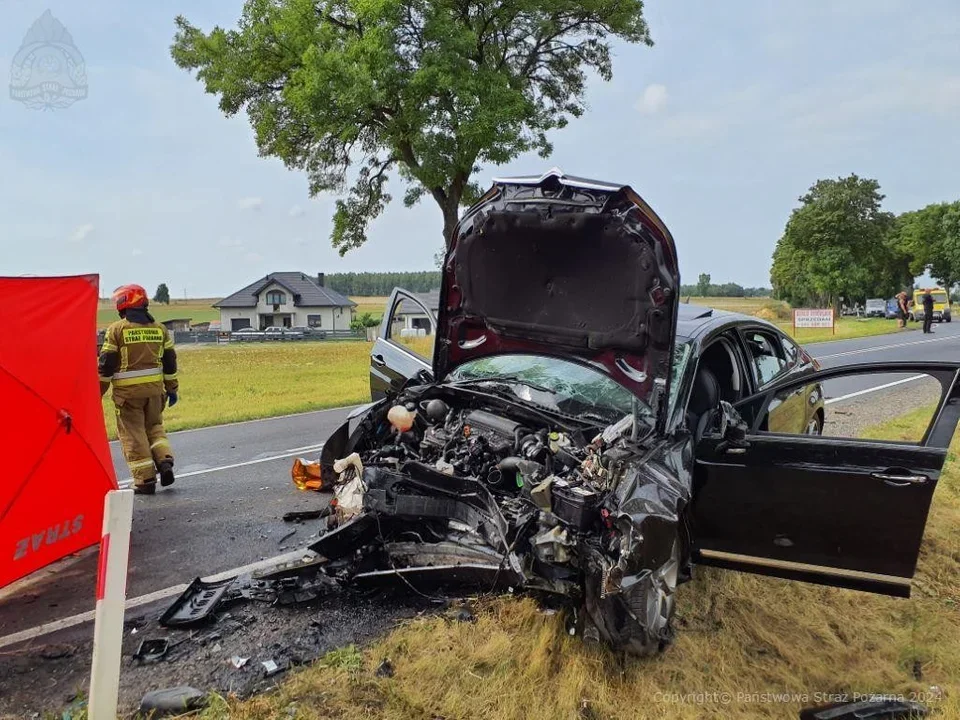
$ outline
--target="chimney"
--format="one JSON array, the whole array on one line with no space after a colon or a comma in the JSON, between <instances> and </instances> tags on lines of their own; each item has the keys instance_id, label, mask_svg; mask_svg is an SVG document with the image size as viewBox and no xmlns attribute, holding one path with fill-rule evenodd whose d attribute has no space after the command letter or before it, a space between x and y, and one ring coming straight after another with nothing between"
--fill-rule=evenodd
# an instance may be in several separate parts
<instances>
[{"instance_id":1,"label":"chimney","mask_svg":"<svg viewBox=\"0 0 960 720\"><path fill-rule=\"evenodd\" d=\"M317 274L317 283L320 287L324 287L325 280L325 276L322 272Z\"/></svg>"}]
</instances>

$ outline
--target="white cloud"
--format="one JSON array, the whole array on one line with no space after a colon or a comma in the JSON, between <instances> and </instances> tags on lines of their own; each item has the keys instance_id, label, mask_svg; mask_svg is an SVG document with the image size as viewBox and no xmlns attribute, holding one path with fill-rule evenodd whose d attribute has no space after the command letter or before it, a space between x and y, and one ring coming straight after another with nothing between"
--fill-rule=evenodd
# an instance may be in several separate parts
<instances>
[{"instance_id":1,"label":"white cloud","mask_svg":"<svg viewBox=\"0 0 960 720\"><path fill-rule=\"evenodd\" d=\"M249 252L243 257L247 262L254 263L261 263L264 259L262 255L258 253L254 252Z\"/></svg>"},{"instance_id":2,"label":"white cloud","mask_svg":"<svg viewBox=\"0 0 960 720\"><path fill-rule=\"evenodd\" d=\"M303 215L305 211L300 205L294 205L289 211L290 217L298 217Z\"/></svg>"},{"instance_id":3,"label":"white cloud","mask_svg":"<svg viewBox=\"0 0 960 720\"><path fill-rule=\"evenodd\" d=\"M139 257L143 255L143 251L138 248L136 248L131 250L131 256L134 257Z\"/></svg>"},{"instance_id":4,"label":"white cloud","mask_svg":"<svg viewBox=\"0 0 960 720\"><path fill-rule=\"evenodd\" d=\"M263 197L247 197L242 199L238 203L238 208L241 210L259 210L263 205Z\"/></svg>"},{"instance_id":5,"label":"white cloud","mask_svg":"<svg viewBox=\"0 0 960 720\"><path fill-rule=\"evenodd\" d=\"M83 243L94 230L94 224L87 223L77 227L70 236L70 242L75 243Z\"/></svg>"},{"instance_id":6,"label":"white cloud","mask_svg":"<svg viewBox=\"0 0 960 720\"><path fill-rule=\"evenodd\" d=\"M646 87L641 98L637 102L635 106L641 113L651 115L657 113L665 107L667 100L667 90L665 86L661 84L651 84Z\"/></svg>"}]
</instances>

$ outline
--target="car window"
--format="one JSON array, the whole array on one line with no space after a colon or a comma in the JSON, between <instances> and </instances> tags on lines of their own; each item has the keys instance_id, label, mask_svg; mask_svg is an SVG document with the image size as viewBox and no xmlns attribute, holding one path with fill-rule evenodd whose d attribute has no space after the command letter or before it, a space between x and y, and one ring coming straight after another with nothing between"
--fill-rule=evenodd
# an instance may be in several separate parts
<instances>
[{"instance_id":1,"label":"car window","mask_svg":"<svg viewBox=\"0 0 960 720\"><path fill-rule=\"evenodd\" d=\"M942 394L941 382L927 373L904 372L896 373L870 373L865 371L822 382L788 387L775 393L771 399L765 416L760 418L758 431L792 435L809 434L842 439L856 439L919 444L935 416Z\"/></svg>"},{"instance_id":2,"label":"car window","mask_svg":"<svg viewBox=\"0 0 960 720\"><path fill-rule=\"evenodd\" d=\"M768 384L779 376L789 368L783 349L779 341L771 334L763 331L747 330L744 335L751 362L755 370L759 386L762 387Z\"/></svg>"},{"instance_id":3,"label":"car window","mask_svg":"<svg viewBox=\"0 0 960 720\"><path fill-rule=\"evenodd\" d=\"M424 307L418 302L401 295L393 307L386 333L387 340L406 349L428 363L432 361L435 338L435 331L432 321L425 311Z\"/></svg>"}]
</instances>

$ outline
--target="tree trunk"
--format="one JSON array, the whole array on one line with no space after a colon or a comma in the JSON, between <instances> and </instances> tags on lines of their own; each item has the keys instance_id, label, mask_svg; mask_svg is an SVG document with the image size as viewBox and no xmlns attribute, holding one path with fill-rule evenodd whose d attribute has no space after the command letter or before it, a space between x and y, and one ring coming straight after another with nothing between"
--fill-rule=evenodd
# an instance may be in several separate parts
<instances>
[{"instance_id":1,"label":"tree trunk","mask_svg":"<svg viewBox=\"0 0 960 720\"><path fill-rule=\"evenodd\" d=\"M459 219L459 198L456 199L448 197L441 205L441 209L443 214L443 235L445 247L449 246L450 241Z\"/></svg>"}]
</instances>

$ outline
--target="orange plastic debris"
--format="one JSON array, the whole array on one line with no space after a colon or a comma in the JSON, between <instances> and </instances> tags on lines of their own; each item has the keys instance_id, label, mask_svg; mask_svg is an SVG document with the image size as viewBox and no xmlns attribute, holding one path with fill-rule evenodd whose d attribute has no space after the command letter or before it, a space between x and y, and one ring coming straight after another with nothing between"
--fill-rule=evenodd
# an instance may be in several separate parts
<instances>
[{"instance_id":1,"label":"orange plastic debris","mask_svg":"<svg viewBox=\"0 0 960 720\"><path fill-rule=\"evenodd\" d=\"M311 461L300 458L296 458L292 467L291 474L293 482L298 489L303 490L311 490L318 491L327 489L322 479L321 468L319 461Z\"/></svg>"}]
</instances>

